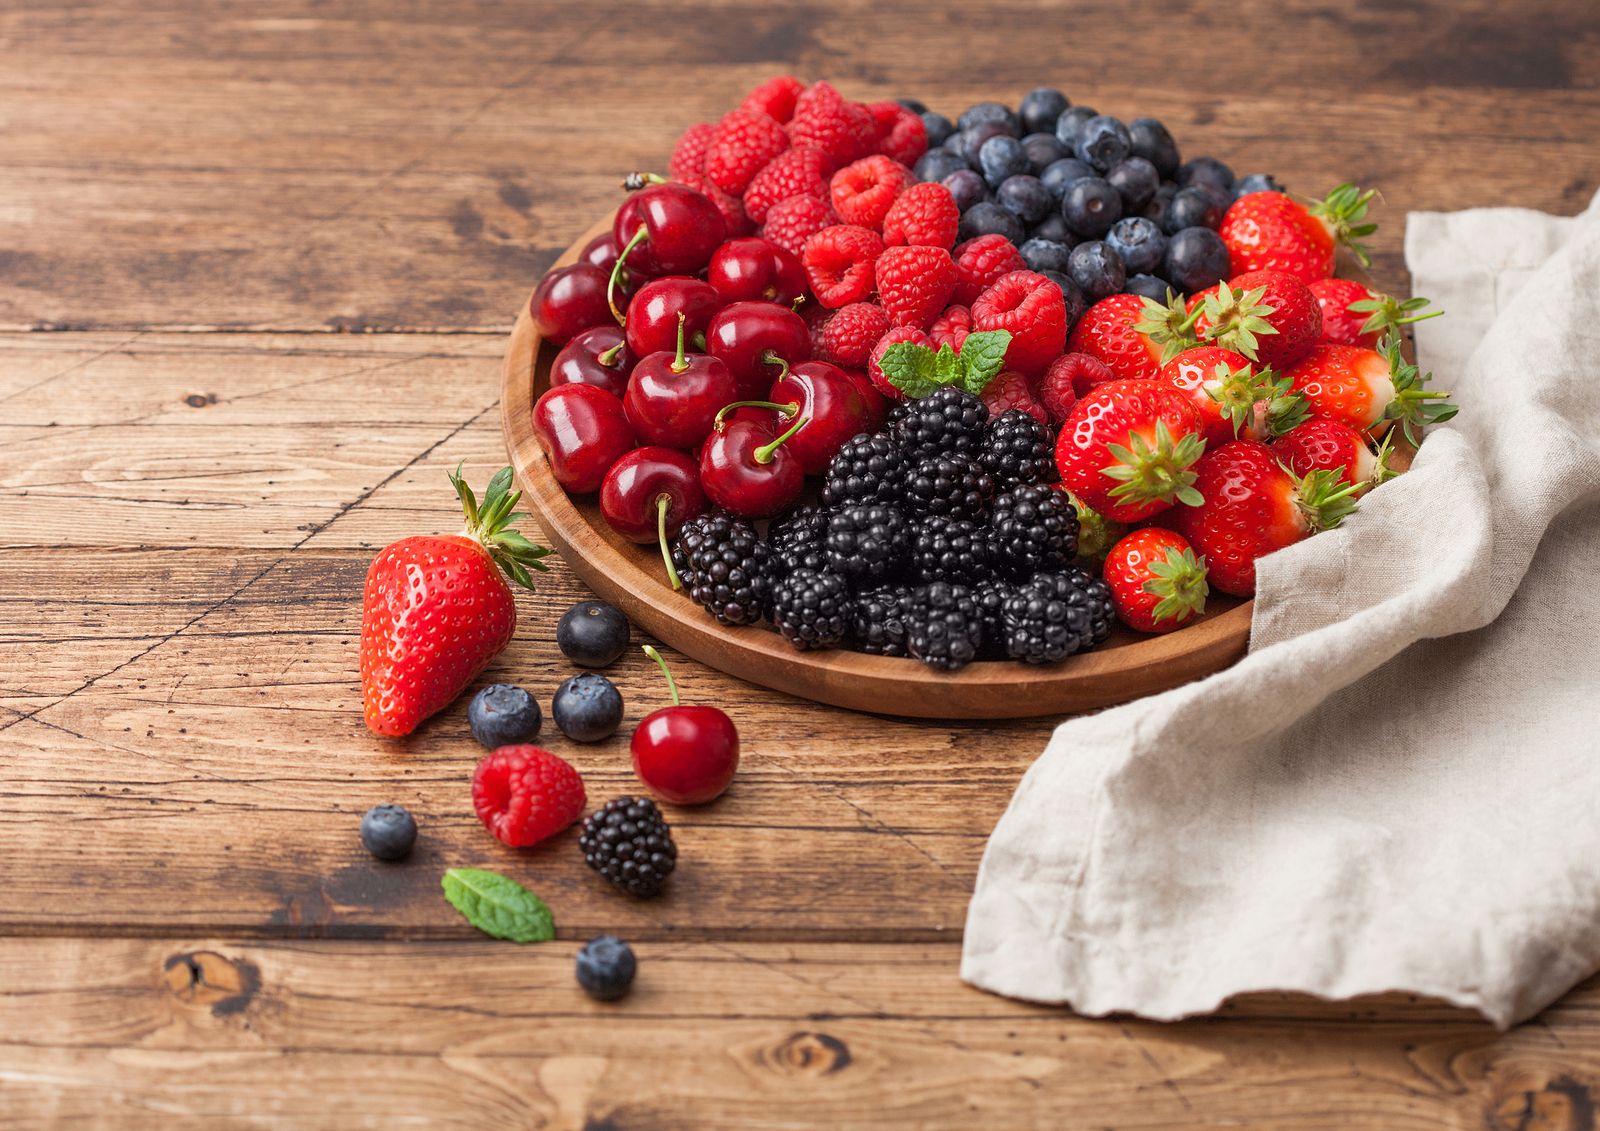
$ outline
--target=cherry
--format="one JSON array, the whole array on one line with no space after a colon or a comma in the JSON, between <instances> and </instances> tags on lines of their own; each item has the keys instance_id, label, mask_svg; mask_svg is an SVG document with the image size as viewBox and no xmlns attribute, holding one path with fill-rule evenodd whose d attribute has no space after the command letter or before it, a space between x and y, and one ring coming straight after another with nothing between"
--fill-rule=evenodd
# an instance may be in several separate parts
<instances>
[{"instance_id":1,"label":"cherry","mask_svg":"<svg viewBox=\"0 0 1600 1131\"><path fill-rule=\"evenodd\" d=\"M654 279L644 284L630 301L625 324L625 333L629 347L637 357L643 357L653 352L674 350L680 313L686 317L685 330L691 342L698 334L702 338L710 322L722 304L717 292L706 282L689 276L673 275Z\"/></svg>"},{"instance_id":2,"label":"cherry","mask_svg":"<svg viewBox=\"0 0 1600 1131\"><path fill-rule=\"evenodd\" d=\"M890 402L872 382L869 376L863 371L840 367L841 371L858 387L869 408L868 426L862 430L873 434L882 430L887 418Z\"/></svg>"},{"instance_id":3,"label":"cherry","mask_svg":"<svg viewBox=\"0 0 1600 1131\"><path fill-rule=\"evenodd\" d=\"M530 301L530 314L541 337L561 346L585 329L609 322L613 316L607 293L609 278L608 273L590 264L580 263L550 272L538 284ZM626 295L620 295L622 306L626 305Z\"/></svg>"},{"instance_id":4,"label":"cherry","mask_svg":"<svg viewBox=\"0 0 1600 1131\"><path fill-rule=\"evenodd\" d=\"M624 268L648 278L671 274L696 274L705 267L725 236L725 221L714 203L704 195L684 185L648 177L630 178L628 184L649 183L647 187L633 193L619 208L613 224L613 238L620 252L613 276Z\"/></svg>"},{"instance_id":5,"label":"cherry","mask_svg":"<svg viewBox=\"0 0 1600 1131\"><path fill-rule=\"evenodd\" d=\"M804 472L798 458L785 445L808 425L803 416L775 439L773 424L746 419L728 420L720 418L702 450L700 462L701 485L714 504L743 517L764 517L776 514L794 502L803 488ZM782 420L791 419L789 406L768 405L779 409ZM735 402L729 409L743 406L745 402Z\"/></svg>"},{"instance_id":6,"label":"cherry","mask_svg":"<svg viewBox=\"0 0 1600 1131\"><path fill-rule=\"evenodd\" d=\"M775 378L782 375L793 364L811 357L811 337L803 319L787 307L765 302L737 302L718 311L706 328L707 350L727 365L737 384L739 399L752 399L764 396Z\"/></svg>"},{"instance_id":7,"label":"cherry","mask_svg":"<svg viewBox=\"0 0 1600 1131\"><path fill-rule=\"evenodd\" d=\"M680 806L704 804L722 795L734 777L739 762L739 736L727 713L710 706L682 705L676 684L658 650L646 644L643 651L659 665L668 682L674 705L655 711L642 719L633 733L630 744L635 774L654 794Z\"/></svg>"},{"instance_id":8,"label":"cherry","mask_svg":"<svg viewBox=\"0 0 1600 1131\"><path fill-rule=\"evenodd\" d=\"M608 277L619 256L619 248L612 233L606 232L593 238L585 246L578 258L578 262L591 264L607 272Z\"/></svg>"},{"instance_id":9,"label":"cherry","mask_svg":"<svg viewBox=\"0 0 1600 1131\"><path fill-rule=\"evenodd\" d=\"M622 401L627 420L644 442L684 449L692 448L711 431L720 408L736 398L736 383L724 362L705 354L687 355L684 350L686 317L680 313L676 352L658 351L643 358L635 367Z\"/></svg>"},{"instance_id":10,"label":"cherry","mask_svg":"<svg viewBox=\"0 0 1600 1131\"><path fill-rule=\"evenodd\" d=\"M806 474L820 474L847 440L860 433L872 431L873 410L857 383L838 367L822 361L808 361L797 364L773 383L769 394L771 402L792 406L794 415L805 417L808 422L788 443L788 449L797 458Z\"/></svg>"},{"instance_id":11,"label":"cherry","mask_svg":"<svg viewBox=\"0 0 1600 1131\"><path fill-rule=\"evenodd\" d=\"M682 587L672 560L668 539L676 536L684 522L706 510L706 499L700 484L697 461L679 450L658 446L647 446L627 452L613 464L600 487L600 510L610 526L626 539L640 543L658 540L668 576L675 590Z\"/></svg>"},{"instance_id":12,"label":"cherry","mask_svg":"<svg viewBox=\"0 0 1600 1131\"><path fill-rule=\"evenodd\" d=\"M609 392L589 384L570 384L548 389L535 404L531 414L534 433L550 464L553 476L570 492L580 494L597 490L610 467L635 445L635 438L620 401Z\"/></svg>"},{"instance_id":13,"label":"cherry","mask_svg":"<svg viewBox=\"0 0 1600 1131\"><path fill-rule=\"evenodd\" d=\"M712 256L707 269L707 280L717 291L725 304L743 301L767 301L789 306L807 290L807 277L799 259L790 252L759 238L748 237L729 240L721 245Z\"/></svg>"},{"instance_id":14,"label":"cherry","mask_svg":"<svg viewBox=\"0 0 1600 1131\"><path fill-rule=\"evenodd\" d=\"M549 383L552 388L570 384L585 384L600 388L620 398L623 394L636 357L624 342L622 329L609 321L605 324L584 330L567 343L556 356L550 370Z\"/></svg>"}]
</instances>

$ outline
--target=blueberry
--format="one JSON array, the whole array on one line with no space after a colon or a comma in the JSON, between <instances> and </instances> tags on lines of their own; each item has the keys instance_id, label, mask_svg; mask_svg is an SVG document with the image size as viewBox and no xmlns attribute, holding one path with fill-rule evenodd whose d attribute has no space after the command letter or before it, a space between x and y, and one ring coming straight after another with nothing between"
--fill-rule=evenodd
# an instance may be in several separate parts
<instances>
[{"instance_id":1,"label":"blueberry","mask_svg":"<svg viewBox=\"0 0 1600 1131\"><path fill-rule=\"evenodd\" d=\"M969 167L982 171L980 155L982 147L990 140L997 137L1010 137L999 123L983 122L975 126L961 131L959 135L962 140L959 151Z\"/></svg>"},{"instance_id":2,"label":"blueberry","mask_svg":"<svg viewBox=\"0 0 1600 1131\"><path fill-rule=\"evenodd\" d=\"M987 185L979 174L963 166L941 179L944 186L951 192L959 211L964 212L988 198Z\"/></svg>"},{"instance_id":3,"label":"blueberry","mask_svg":"<svg viewBox=\"0 0 1600 1131\"><path fill-rule=\"evenodd\" d=\"M1022 100L1019 107L1021 121L1025 130L1030 133L1051 131L1060 115L1069 108L1069 101L1059 90L1047 87L1039 87L1030 91Z\"/></svg>"},{"instance_id":4,"label":"blueberry","mask_svg":"<svg viewBox=\"0 0 1600 1131\"><path fill-rule=\"evenodd\" d=\"M1132 154L1149 160L1163 178L1173 178L1178 171L1180 163L1179 150L1171 134L1160 120L1141 116L1128 124Z\"/></svg>"},{"instance_id":5,"label":"blueberry","mask_svg":"<svg viewBox=\"0 0 1600 1131\"><path fill-rule=\"evenodd\" d=\"M1082 316L1087 308L1088 304L1083 293L1076 283L1067 274L1051 270L1039 273L1055 282L1062 291L1066 309L1066 329L1069 334L1076 323Z\"/></svg>"},{"instance_id":6,"label":"blueberry","mask_svg":"<svg viewBox=\"0 0 1600 1131\"><path fill-rule=\"evenodd\" d=\"M538 734L542 723L542 713L538 701L526 690L510 684L491 684L481 689L468 704L468 722L473 737L488 749L529 742Z\"/></svg>"},{"instance_id":7,"label":"blueberry","mask_svg":"<svg viewBox=\"0 0 1600 1131\"><path fill-rule=\"evenodd\" d=\"M1124 215L1131 215L1140 212L1153 198L1160 185L1160 177L1152 163L1142 157L1130 156L1119 163L1106 173L1105 179L1117 190L1122 199Z\"/></svg>"},{"instance_id":8,"label":"blueberry","mask_svg":"<svg viewBox=\"0 0 1600 1131\"><path fill-rule=\"evenodd\" d=\"M979 151L979 163L982 174L991 187L997 188L1010 177L1028 173L1029 168L1028 157L1019 140L1005 135L998 135L985 141Z\"/></svg>"},{"instance_id":9,"label":"blueberry","mask_svg":"<svg viewBox=\"0 0 1600 1131\"><path fill-rule=\"evenodd\" d=\"M1070 248L1079 241L1078 237L1073 233L1060 213L1053 211L1029 232L1032 237L1066 245Z\"/></svg>"},{"instance_id":10,"label":"blueberry","mask_svg":"<svg viewBox=\"0 0 1600 1131\"><path fill-rule=\"evenodd\" d=\"M567 737L580 742L598 742L613 735L620 725L623 714L623 701L619 691L608 679L593 672L584 672L570 678L561 684L553 698L552 713L557 726Z\"/></svg>"},{"instance_id":11,"label":"blueberry","mask_svg":"<svg viewBox=\"0 0 1600 1131\"><path fill-rule=\"evenodd\" d=\"M1084 123L1078 135L1074 153L1078 158L1102 171L1108 170L1129 155L1131 151L1131 141L1126 127L1120 120L1108 115L1098 115Z\"/></svg>"},{"instance_id":12,"label":"blueberry","mask_svg":"<svg viewBox=\"0 0 1600 1131\"><path fill-rule=\"evenodd\" d=\"M1068 245L1037 238L1030 238L1020 246L1019 250L1029 269L1038 272L1050 271L1065 273L1071 249Z\"/></svg>"},{"instance_id":13,"label":"blueberry","mask_svg":"<svg viewBox=\"0 0 1600 1131\"><path fill-rule=\"evenodd\" d=\"M1162 273L1175 287L1185 293L1190 294L1203 290L1228 277L1230 270L1229 253L1220 236L1209 228L1192 227L1181 230L1172 236L1169 242Z\"/></svg>"},{"instance_id":14,"label":"blueberry","mask_svg":"<svg viewBox=\"0 0 1600 1131\"><path fill-rule=\"evenodd\" d=\"M1178 186L1171 182L1164 182L1158 190L1149 205L1143 210L1142 215L1151 220L1164 230L1166 217L1171 201L1178 190Z\"/></svg>"},{"instance_id":15,"label":"blueberry","mask_svg":"<svg viewBox=\"0 0 1600 1131\"><path fill-rule=\"evenodd\" d=\"M1055 162L1069 156L1068 152L1051 133L1032 133L1022 139L1022 144L1029 161L1030 170L1035 176Z\"/></svg>"},{"instance_id":16,"label":"blueberry","mask_svg":"<svg viewBox=\"0 0 1600 1131\"><path fill-rule=\"evenodd\" d=\"M1092 107L1078 106L1065 111L1058 119L1055 126L1056 137L1067 150L1074 150L1083 124L1099 115Z\"/></svg>"},{"instance_id":17,"label":"blueberry","mask_svg":"<svg viewBox=\"0 0 1600 1131\"><path fill-rule=\"evenodd\" d=\"M1097 175L1091 167L1075 158L1067 157L1052 163L1040 175L1041 181L1057 202L1061 200L1069 184L1079 179Z\"/></svg>"},{"instance_id":18,"label":"blueberry","mask_svg":"<svg viewBox=\"0 0 1600 1131\"><path fill-rule=\"evenodd\" d=\"M1030 226L1039 222L1053 211L1053 202L1048 192L1035 176L1020 174L1009 177L1001 183L996 192L996 202L1016 214L1023 224Z\"/></svg>"},{"instance_id":19,"label":"blueberry","mask_svg":"<svg viewBox=\"0 0 1600 1131\"><path fill-rule=\"evenodd\" d=\"M942 147L962 157L965 162L965 132L957 128L948 136Z\"/></svg>"},{"instance_id":20,"label":"blueberry","mask_svg":"<svg viewBox=\"0 0 1600 1131\"><path fill-rule=\"evenodd\" d=\"M1083 292L1085 299L1092 303L1121 292L1126 280L1125 266L1117 253L1102 241L1095 240L1081 244L1071 250L1067 273Z\"/></svg>"},{"instance_id":21,"label":"blueberry","mask_svg":"<svg viewBox=\"0 0 1600 1131\"><path fill-rule=\"evenodd\" d=\"M1262 173L1253 173L1241 178L1235 183L1233 194L1235 199L1241 196L1257 192L1283 192L1282 187L1270 174Z\"/></svg>"},{"instance_id":22,"label":"blueberry","mask_svg":"<svg viewBox=\"0 0 1600 1131\"><path fill-rule=\"evenodd\" d=\"M1010 108L998 102L989 101L975 104L962 113L957 122L958 129L967 130L980 124L996 124L1003 126L1003 131L1014 138L1022 133L1020 119Z\"/></svg>"},{"instance_id":23,"label":"blueberry","mask_svg":"<svg viewBox=\"0 0 1600 1131\"><path fill-rule=\"evenodd\" d=\"M1108 182L1098 177L1086 177L1073 182L1067 186L1061 205L1061 213L1068 226L1080 236L1090 238L1102 236L1121 216L1121 197Z\"/></svg>"},{"instance_id":24,"label":"blueberry","mask_svg":"<svg viewBox=\"0 0 1600 1131\"><path fill-rule=\"evenodd\" d=\"M1168 241L1166 236L1154 222L1146 218L1136 216L1123 218L1112 227L1106 237L1107 244L1116 251L1130 273L1152 273L1159 269L1164 257Z\"/></svg>"},{"instance_id":25,"label":"blueberry","mask_svg":"<svg viewBox=\"0 0 1600 1131\"><path fill-rule=\"evenodd\" d=\"M385 861L396 861L405 857L411 852L417 836L417 825L411 814L403 806L388 804L373 807L366 812L361 820L360 835L364 847L377 859Z\"/></svg>"},{"instance_id":26,"label":"blueberry","mask_svg":"<svg viewBox=\"0 0 1600 1131\"><path fill-rule=\"evenodd\" d=\"M1176 178L1181 187L1188 187L1197 183L1203 183L1212 185L1231 194L1235 179L1233 172L1229 166L1217 159L1207 156L1201 156L1186 163L1179 170Z\"/></svg>"},{"instance_id":27,"label":"blueberry","mask_svg":"<svg viewBox=\"0 0 1600 1131\"><path fill-rule=\"evenodd\" d=\"M930 148L915 164L913 171L918 180L926 182L934 182L941 181L953 172L968 168L963 157L944 148Z\"/></svg>"},{"instance_id":28,"label":"blueberry","mask_svg":"<svg viewBox=\"0 0 1600 1131\"><path fill-rule=\"evenodd\" d=\"M1166 209L1164 226L1170 234L1187 228L1200 227L1215 229L1221 222L1224 210L1208 191L1198 187L1188 187L1177 190Z\"/></svg>"},{"instance_id":29,"label":"blueberry","mask_svg":"<svg viewBox=\"0 0 1600 1131\"><path fill-rule=\"evenodd\" d=\"M1135 274L1128 277L1124 285L1124 292L1139 295L1166 304L1169 290L1175 290L1165 280L1151 274Z\"/></svg>"},{"instance_id":30,"label":"blueberry","mask_svg":"<svg viewBox=\"0 0 1600 1131\"><path fill-rule=\"evenodd\" d=\"M924 124L928 137L929 148L935 148L941 146L956 131L952 122L944 115L927 110L920 115Z\"/></svg>"},{"instance_id":31,"label":"blueberry","mask_svg":"<svg viewBox=\"0 0 1600 1131\"><path fill-rule=\"evenodd\" d=\"M963 241L982 235L999 234L1014 243L1020 243L1024 238L1024 228L1014 214L996 203L984 201L973 206L962 215L958 232L958 240Z\"/></svg>"},{"instance_id":32,"label":"blueberry","mask_svg":"<svg viewBox=\"0 0 1600 1131\"><path fill-rule=\"evenodd\" d=\"M897 105L919 116L927 113L928 109L926 105L920 101L915 99L902 98L896 100Z\"/></svg>"},{"instance_id":33,"label":"blueberry","mask_svg":"<svg viewBox=\"0 0 1600 1131\"><path fill-rule=\"evenodd\" d=\"M576 955L576 979L585 992L598 1001L615 1001L626 995L636 975L637 960L629 945L613 935L603 935L590 940Z\"/></svg>"}]
</instances>

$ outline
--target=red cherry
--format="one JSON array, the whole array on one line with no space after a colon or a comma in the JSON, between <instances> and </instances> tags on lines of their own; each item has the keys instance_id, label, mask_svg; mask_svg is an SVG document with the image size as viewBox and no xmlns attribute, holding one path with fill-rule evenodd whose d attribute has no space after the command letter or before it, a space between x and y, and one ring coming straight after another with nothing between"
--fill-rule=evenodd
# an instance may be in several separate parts
<instances>
[{"instance_id":1,"label":"red cherry","mask_svg":"<svg viewBox=\"0 0 1600 1131\"><path fill-rule=\"evenodd\" d=\"M778 513L797 499L804 485L804 471L798 458L785 446L808 423L802 416L781 435L774 437L774 425L745 419L719 422L705 444L700 459L701 485L714 504L742 517L765 517Z\"/></svg>"},{"instance_id":2,"label":"red cherry","mask_svg":"<svg viewBox=\"0 0 1600 1131\"><path fill-rule=\"evenodd\" d=\"M552 388L570 384L586 384L600 388L620 398L625 390L635 357L623 341L623 330L608 320L607 324L593 327L578 334L558 353L551 366L549 381Z\"/></svg>"},{"instance_id":3,"label":"red cherry","mask_svg":"<svg viewBox=\"0 0 1600 1131\"><path fill-rule=\"evenodd\" d=\"M674 351L680 314L686 317L685 330L691 343L697 334L703 336L708 325L722 304L717 292L706 282L687 276L674 275L654 279L644 284L630 301L625 324L625 332L629 347L640 358L653 352Z\"/></svg>"},{"instance_id":4,"label":"red cherry","mask_svg":"<svg viewBox=\"0 0 1600 1131\"><path fill-rule=\"evenodd\" d=\"M635 367L622 401L628 422L643 442L684 449L692 448L711 431L720 408L737 398L734 379L725 364L716 358L702 354L685 354L683 328L687 319L680 315L676 352L658 351L642 359Z\"/></svg>"},{"instance_id":5,"label":"red cherry","mask_svg":"<svg viewBox=\"0 0 1600 1131\"><path fill-rule=\"evenodd\" d=\"M840 367L842 372L858 387L869 408L868 426L861 430L874 433L881 431L887 418L890 403L874 384L868 374L862 371Z\"/></svg>"},{"instance_id":6,"label":"red cherry","mask_svg":"<svg viewBox=\"0 0 1600 1131\"><path fill-rule=\"evenodd\" d=\"M723 308L712 318L706 330L707 350L727 365L737 383L739 399L752 399L764 396L773 381L795 363L809 359L811 355L811 337L803 319L786 307L764 302L738 302Z\"/></svg>"},{"instance_id":7,"label":"red cherry","mask_svg":"<svg viewBox=\"0 0 1600 1131\"><path fill-rule=\"evenodd\" d=\"M600 487L600 510L610 526L628 540L640 543L658 540L669 579L676 590L682 586L671 558L669 539L676 536L684 522L706 510L706 498L700 484L697 461L679 450L657 446L649 446L629 451L614 463Z\"/></svg>"},{"instance_id":8,"label":"red cherry","mask_svg":"<svg viewBox=\"0 0 1600 1131\"><path fill-rule=\"evenodd\" d=\"M613 223L613 239L621 251L617 265L648 278L672 274L696 274L705 267L725 236L725 221L714 203L702 194L679 183L654 183L632 194L619 209Z\"/></svg>"},{"instance_id":9,"label":"red cherry","mask_svg":"<svg viewBox=\"0 0 1600 1131\"><path fill-rule=\"evenodd\" d=\"M858 385L842 370L828 362L808 361L796 365L773 383L769 395L771 402L795 406L793 414L805 418L808 422L788 443L788 449L797 458L806 474L820 474L847 440L860 433L869 431L874 412Z\"/></svg>"},{"instance_id":10,"label":"red cherry","mask_svg":"<svg viewBox=\"0 0 1600 1131\"><path fill-rule=\"evenodd\" d=\"M581 494L596 490L615 461L634 447L635 439L619 399L604 390L589 384L569 384L546 390L531 411L533 431L550 464L555 479L570 492Z\"/></svg>"},{"instance_id":11,"label":"red cherry","mask_svg":"<svg viewBox=\"0 0 1600 1131\"><path fill-rule=\"evenodd\" d=\"M739 761L739 736L728 714L711 706L682 706L675 682L657 650L647 645L643 650L663 669L674 704L647 715L635 728L630 744L635 775L655 794L665 800L682 806L708 803L723 794L734 777Z\"/></svg>"},{"instance_id":12,"label":"red cherry","mask_svg":"<svg viewBox=\"0 0 1600 1131\"><path fill-rule=\"evenodd\" d=\"M580 263L550 272L538 284L530 301L530 314L541 337L561 346L583 330L613 321L607 298L608 274L593 265Z\"/></svg>"},{"instance_id":13,"label":"red cherry","mask_svg":"<svg viewBox=\"0 0 1600 1131\"><path fill-rule=\"evenodd\" d=\"M609 274L619 257L619 248L611 232L606 232L590 240L578 257L579 262L588 263L605 271Z\"/></svg>"},{"instance_id":14,"label":"red cherry","mask_svg":"<svg viewBox=\"0 0 1600 1131\"><path fill-rule=\"evenodd\" d=\"M789 306L806 291L807 279L803 266L795 255L760 238L749 237L727 241L713 254L707 269L707 280L717 291L725 304L743 301L764 301Z\"/></svg>"}]
</instances>

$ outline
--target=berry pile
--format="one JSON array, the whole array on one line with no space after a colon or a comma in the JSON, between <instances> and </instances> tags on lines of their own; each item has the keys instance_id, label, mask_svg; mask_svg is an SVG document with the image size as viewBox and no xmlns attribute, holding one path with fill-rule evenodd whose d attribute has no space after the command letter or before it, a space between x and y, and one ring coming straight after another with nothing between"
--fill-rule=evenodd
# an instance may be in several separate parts
<instances>
[{"instance_id":1,"label":"berry pile","mask_svg":"<svg viewBox=\"0 0 1600 1131\"><path fill-rule=\"evenodd\" d=\"M532 422L555 478L574 494L598 491L600 512L622 538L659 545L667 578L725 626L767 623L799 649L848 648L954 670L980 658L1052 663L1107 639L1114 618L1141 632L1172 631L1202 614L1209 589L1250 596L1259 557L1341 522L1361 494L1388 476L1393 435L1415 445L1423 428L1455 413L1400 351L1405 325L1437 313L1332 275L1340 246L1364 263L1370 194L1347 184L1307 206L1260 173L1240 178L1213 157L1182 159L1171 133L1155 118L1116 119L1039 87L1016 107L980 102L952 121L916 102L853 103L830 85L780 77L762 85L718 122L690 126L673 149L669 179L634 174L612 230L536 288L530 312L541 335L561 346Z\"/></svg>"}]
</instances>

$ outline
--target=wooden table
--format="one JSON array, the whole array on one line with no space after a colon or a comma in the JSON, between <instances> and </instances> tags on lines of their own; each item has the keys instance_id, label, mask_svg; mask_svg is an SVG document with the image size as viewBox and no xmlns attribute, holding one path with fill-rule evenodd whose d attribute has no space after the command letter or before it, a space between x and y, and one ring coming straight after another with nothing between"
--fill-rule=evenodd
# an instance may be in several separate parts
<instances>
[{"instance_id":1,"label":"wooden table","mask_svg":"<svg viewBox=\"0 0 1600 1131\"><path fill-rule=\"evenodd\" d=\"M1349 178L1383 187L1380 273L1397 278L1403 210L1509 203L1573 213L1600 184L1600 20L1592 1L1356 3L1281 14L1277 5L977 4L576 4L89 0L0 10L0 1122L0 1128L440 1127L669 1128L1046 1127L1593 1128L1600 1072L1600 980L1503 1036L1468 1014L1402 995L1342 1004L1263 994L1183 1025L1088 1019L982 995L956 978L962 918L984 841L1048 725L923 725L823 710L678 662L685 691L733 713L749 746L736 788L717 806L676 815L683 865L667 898L642 904L612 894L581 864L571 836L527 854L500 849L472 817L465 782L478 754L458 707L403 744L374 741L362 728L354 666L360 583L373 549L400 535L454 526L444 469L464 460L476 481L504 461L495 391L503 338L531 283L559 249L614 200L622 171L663 165L671 138L780 68L833 79L855 97L925 96L946 111L1049 81L1103 110L1161 115L1186 145L1315 189ZM452 864L505 869L545 895L557 914L559 941L523 948L479 937L439 897L439 873ZM548 693L569 670L550 641L556 615L582 591L560 566L522 606L522 631L491 673ZM618 1007L590 1003L571 979L577 942L609 929L633 940L643 961L636 993ZM414 860L376 866L356 840L358 814L384 800L408 804L424 828ZM600 800L632 788L624 739L580 750L554 736ZM632 655L614 670L635 717L662 700L654 670Z\"/></svg>"}]
</instances>

